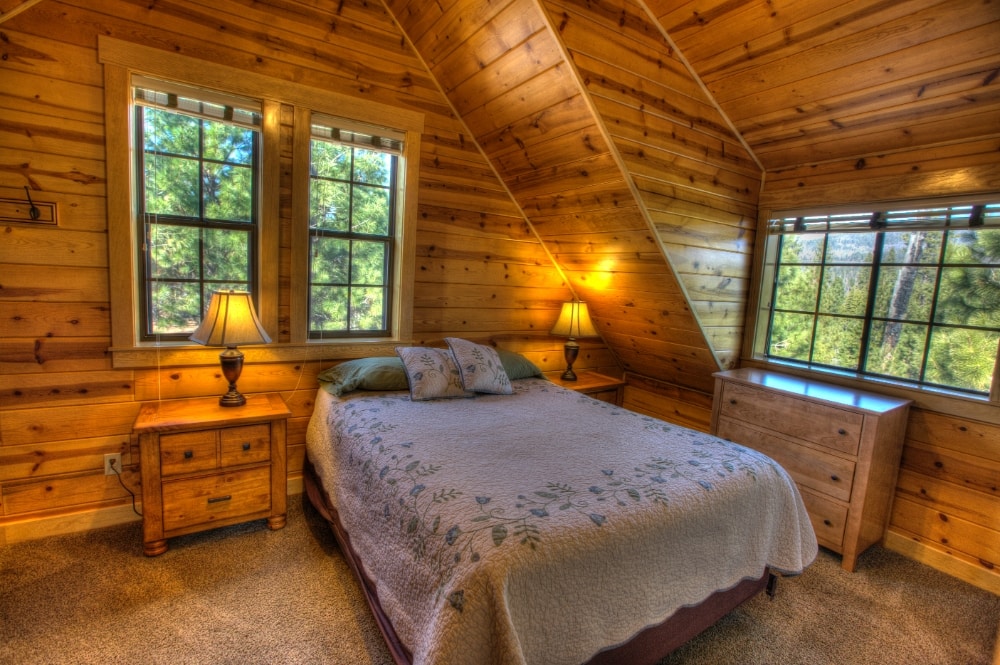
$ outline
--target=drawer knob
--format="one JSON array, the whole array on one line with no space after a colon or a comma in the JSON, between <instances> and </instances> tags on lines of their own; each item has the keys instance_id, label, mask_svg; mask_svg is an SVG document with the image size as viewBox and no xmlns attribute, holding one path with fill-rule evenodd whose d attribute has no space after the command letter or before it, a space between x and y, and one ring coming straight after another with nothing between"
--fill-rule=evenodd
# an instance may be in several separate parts
<instances>
[{"instance_id":1,"label":"drawer knob","mask_svg":"<svg viewBox=\"0 0 1000 665\"><path fill-rule=\"evenodd\" d=\"M242 450L245 451L249 451L252 445L248 442L244 442L242 445Z\"/></svg>"},{"instance_id":2,"label":"drawer knob","mask_svg":"<svg viewBox=\"0 0 1000 665\"><path fill-rule=\"evenodd\" d=\"M231 495L224 495L226 496L208 498L207 502L210 504L223 502L231 500Z\"/></svg>"},{"instance_id":3,"label":"drawer knob","mask_svg":"<svg viewBox=\"0 0 1000 665\"><path fill-rule=\"evenodd\" d=\"M730 399L729 401L731 405L735 405L737 404L737 400L735 399Z\"/></svg>"},{"instance_id":4,"label":"drawer knob","mask_svg":"<svg viewBox=\"0 0 1000 665\"><path fill-rule=\"evenodd\" d=\"M832 526L832 524L830 520L826 519L822 522L827 526Z\"/></svg>"},{"instance_id":5,"label":"drawer knob","mask_svg":"<svg viewBox=\"0 0 1000 665\"><path fill-rule=\"evenodd\" d=\"M841 428L839 429L838 430L838 434L842 435L846 435L847 433L847 431L845 429Z\"/></svg>"},{"instance_id":6,"label":"drawer knob","mask_svg":"<svg viewBox=\"0 0 1000 665\"><path fill-rule=\"evenodd\" d=\"M835 475L831 475L831 480L837 482L840 480L839 476Z\"/></svg>"},{"instance_id":7,"label":"drawer knob","mask_svg":"<svg viewBox=\"0 0 1000 665\"><path fill-rule=\"evenodd\" d=\"M191 459L193 456L193 451L191 450L188 450L184 451L183 456L186 459Z\"/></svg>"}]
</instances>

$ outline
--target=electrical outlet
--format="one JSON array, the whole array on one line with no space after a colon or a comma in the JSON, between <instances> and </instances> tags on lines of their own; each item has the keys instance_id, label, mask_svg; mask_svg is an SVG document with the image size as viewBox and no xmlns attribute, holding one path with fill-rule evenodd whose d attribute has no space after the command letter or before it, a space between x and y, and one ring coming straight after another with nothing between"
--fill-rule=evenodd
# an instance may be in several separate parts
<instances>
[{"instance_id":1,"label":"electrical outlet","mask_svg":"<svg viewBox=\"0 0 1000 665\"><path fill-rule=\"evenodd\" d=\"M120 473L122 469L121 453L104 454L104 469L105 475L113 475L117 472Z\"/></svg>"}]
</instances>

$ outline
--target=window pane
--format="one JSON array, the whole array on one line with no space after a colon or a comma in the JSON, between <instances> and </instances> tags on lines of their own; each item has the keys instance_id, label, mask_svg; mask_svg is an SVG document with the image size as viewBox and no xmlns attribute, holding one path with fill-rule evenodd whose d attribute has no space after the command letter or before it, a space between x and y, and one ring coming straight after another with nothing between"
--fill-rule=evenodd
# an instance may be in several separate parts
<instances>
[{"instance_id":1,"label":"window pane","mask_svg":"<svg viewBox=\"0 0 1000 665\"><path fill-rule=\"evenodd\" d=\"M955 267L942 269L942 277L934 323L991 327L1000 327L1000 267L988 268Z\"/></svg>"},{"instance_id":2,"label":"window pane","mask_svg":"<svg viewBox=\"0 0 1000 665\"><path fill-rule=\"evenodd\" d=\"M144 181L145 193L144 204L146 213L190 217L196 217L200 215L198 174L199 162L195 160L157 155L146 155L144 166Z\"/></svg>"},{"instance_id":3,"label":"window pane","mask_svg":"<svg viewBox=\"0 0 1000 665\"><path fill-rule=\"evenodd\" d=\"M348 331L348 287L338 287L314 286L310 290L310 329L316 331Z\"/></svg>"},{"instance_id":4,"label":"window pane","mask_svg":"<svg viewBox=\"0 0 1000 665\"><path fill-rule=\"evenodd\" d=\"M354 179L358 182L376 185L389 186L391 181L391 166L393 158L391 154L360 149L356 149L355 154Z\"/></svg>"},{"instance_id":5,"label":"window pane","mask_svg":"<svg viewBox=\"0 0 1000 665\"><path fill-rule=\"evenodd\" d=\"M916 381L920 380L920 376L927 330L927 326L894 322L873 322L865 371Z\"/></svg>"},{"instance_id":6,"label":"window pane","mask_svg":"<svg viewBox=\"0 0 1000 665\"><path fill-rule=\"evenodd\" d=\"M143 147L145 151L167 153L174 155L194 157L199 156L199 120L191 116L163 111L146 107L143 112Z\"/></svg>"},{"instance_id":7,"label":"window pane","mask_svg":"<svg viewBox=\"0 0 1000 665\"><path fill-rule=\"evenodd\" d=\"M254 131L246 128L213 121L203 121L204 143L203 155L205 159L234 164L252 165L254 138Z\"/></svg>"},{"instance_id":8,"label":"window pane","mask_svg":"<svg viewBox=\"0 0 1000 665\"><path fill-rule=\"evenodd\" d=\"M330 238L314 236L312 240L311 263L311 282L327 284L345 284L349 283L348 270L350 263L350 241L336 238ZM344 309L346 313L346 303Z\"/></svg>"},{"instance_id":9,"label":"window pane","mask_svg":"<svg viewBox=\"0 0 1000 665\"><path fill-rule=\"evenodd\" d=\"M815 312L820 273L820 267L792 266L782 266L779 270L774 305L776 309Z\"/></svg>"},{"instance_id":10,"label":"window pane","mask_svg":"<svg viewBox=\"0 0 1000 665\"><path fill-rule=\"evenodd\" d=\"M350 184L316 179L312 179L310 189L310 227L345 232L350 231Z\"/></svg>"},{"instance_id":11,"label":"window pane","mask_svg":"<svg viewBox=\"0 0 1000 665\"><path fill-rule=\"evenodd\" d=\"M384 329L384 321L385 301L386 293L385 289L376 287L353 287L351 291L351 329L359 331L369 330L369 331Z\"/></svg>"},{"instance_id":12,"label":"window pane","mask_svg":"<svg viewBox=\"0 0 1000 665\"><path fill-rule=\"evenodd\" d=\"M151 224L149 228L149 273L152 279L198 279L200 275L200 230L195 227L161 224Z\"/></svg>"},{"instance_id":13,"label":"window pane","mask_svg":"<svg viewBox=\"0 0 1000 665\"><path fill-rule=\"evenodd\" d=\"M252 202L254 190L253 185L253 172L252 168L222 164L204 163L203 189L205 217L210 219L243 222L252 222L253 216Z\"/></svg>"},{"instance_id":14,"label":"window pane","mask_svg":"<svg viewBox=\"0 0 1000 665\"><path fill-rule=\"evenodd\" d=\"M353 246L353 252L351 272L351 283L362 285L380 285L384 283L387 258L386 253L387 246L383 243L377 242L354 241Z\"/></svg>"},{"instance_id":15,"label":"window pane","mask_svg":"<svg viewBox=\"0 0 1000 665\"><path fill-rule=\"evenodd\" d=\"M882 259L882 263L930 264L937 263L940 255L944 232L932 231L922 231L920 232L886 232L885 236Z\"/></svg>"},{"instance_id":16,"label":"window pane","mask_svg":"<svg viewBox=\"0 0 1000 665\"><path fill-rule=\"evenodd\" d=\"M925 380L940 385L979 392L988 393L991 385L1000 332L947 328L936 328L932 331Z\"/></svg>"},{"instance_id":17,"label":"window pane","mask_svg":"<svg viewBox=\"0 0 1000 665\"><path fill-rule=\"evenodd\" d=\"M874 247L877 234L873 233L842 233L829 235L826 258L826 263L858 263L871 264L874 254Z\"/></svg>"},{"instance_id":18,"label":"window pane","mask_svg":"<svg viewBox=\"0 0 1000 665\"><path fill-rule=\"evenodd\" d=\"M390 209L390 193L389 189L355 185L354 190L352 230L357 233L376 235L387 235L389 231Z\"/></svg>"},{"instance_id":19,"label":"window pane","mask_svg":"<svg viewBox=\"0 0 1000 665\"><path fill-rule=\"evenodd\" d=\"M878 317L914 321L929 321L933 299L937 268L909 266L903 267L886 267L881 269L877 288L874 315Z\"/></svg>"},{"instance_id":20,"label":"window pane","mask_svg":"<svg viewBox=\"0 0 1000 665\"><path fill-rule=\"evenodd\" d=\"M769 349L772 356L808 362L810 355L814 319L812 315L781 312L775 312L773 318Z\"/></svg>"},{"instance_id":21,"label":"window pane","mask_svg":"<svg viewBox=\"0 0 1000 665\"><path fill-rule=\"evenodd\" d=\"M862 333L864 325L862 320L858 319L826 316L818 316L812 361L817 363L849 369L857 369L859 364Z\"/></svg>"},{"instance_id":22,"label":"window pane","mask_svg":"<svg viewBox=\"0 0 1000 665\"><path fill-rule=\"evenodd\" d=\"M313 176L347 181L351 180L351 156L352 148L346 145L324 141L313 141L311 143L311 172Z\"/></svg>"},{"instance_id":23,"label":"window pane","mask_svg":"<svg viewBox=\"0 0 1000 665\"><path fill-rule=\"evenodd\" d=\"M945 263L1000 264L1000 229L978 229L974 230L953 230L948 233L948 246L945 257Z\"/></svg>"},{"instance_id":24,"label":"window pane","mask_svg":"<svg viewBox=\"0 0 1000 665\"><path fill-rule=\"evenodd\" d=\"M824 270L821 300L819 311L825 313L864 316L867 306L871 269L867 267L850 267L832 266Z\"/></svg>"},{"instance_id":25,"label":"window pane","mask_svg":"<svg viewBox=\"0 0 1000 665\"><path fill-rule=\"evenodd\" d=\"M204 234L204 279L218 281L233 281L241 283L249 282L250 249L249 244L249 232L218 229L205 229Z\"/></svg>"},{"instance_id":26,"label":"window pane","mask_svg":"<svg viewBox=\"0 0 1000 665\"><path fill-rule=\"evenodd\" d=\"M818 263L822 261L825 236L817 234L810 235L790 235L782 236L782 242L780 262L784 264L791 263Z\"/></svg>"},{"instance_id":27,"label":"window pane","mask_svg":"<svg viewBox=\"0 0 1000 665\"><path fill-rule=\"evenodd\" d=\"M150 334L165 334L188 333L194 330L200 321L202 314L200 307L199 286L198 282L154 282L151 289L152 305L150 316Z\"/></svg>"}]
</instances>

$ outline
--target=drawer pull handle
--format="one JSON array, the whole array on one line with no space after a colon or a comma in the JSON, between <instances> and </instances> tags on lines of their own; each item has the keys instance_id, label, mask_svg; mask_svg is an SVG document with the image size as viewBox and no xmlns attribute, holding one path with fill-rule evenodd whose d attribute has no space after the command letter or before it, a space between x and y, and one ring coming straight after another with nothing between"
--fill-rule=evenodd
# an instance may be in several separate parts
<instances>
[{"instance_id":1,"label":"drawer pull handle","mask_svg":"<svg viewBox=\"0 0 1000 665\"><path fill-rule=\"evenodd\" d=\"M730 399L729 401L731 405L735 405L737 404L737 400L735 399Z\"/></svg>"},{"instance_id":2,"label":"drawer pull handle","mask_svg":"<svg viewBox=\"0 0 1000 665\"><path fill-rule=\"evenodd\" d=\"M231 500L231 495L224 495L226 496L208 498L207 502L210 504L214 503L218 503Z\"/></svg>"},{"instance_id":3,"label":"drawer pull handle","mask_svg":"<svg viewBox=\"0 0 1000 665\"><path fill-rule=\"evenodd\" d=\"M847 433L847 431L845 429L841 428L839 429L838 430L838 434L842 435L846 435Z\"/></svg>"},{"instance_id":4,"label":"drawer pull handle","mask_svg":"<svg viewBox=\"0 0 1000 665\"><path fill-rule=\"evenodd\" d=\"M831 475L831 480L836 482L840 480L839 476L835 475Z\"/></svg>"},{"instance_id":5,"label":"drawer pull handle","mask_svg":"<svg viewBox=\"0 0 1000 665\"><path fill-rule=\"evenodd\" d=\"M189 459L193 458L193 451L191 450L188 450L184 451L183 456L185 459Z\"/></svg>"},{"instance_id":6,"label":"drawer pull handle","mask_svg":"<svg viewBox=\"0 0 1000 665\"><path fill-rule=\"evenodd\" d=\"M822 522L827 526L832 526L832 524L830 520L826 519Z\"/></svg>"},{"instance_id":7,"label":"drawer pull handle","mask_svg":"<svg viewBox=\"0 0 1000 665\"><path fill-rule=\"evenodd\" d=\"M244 442L242 445L242 450L245 451L249 451L252 445L248 442Z\"/></svg>"}]
</instances>

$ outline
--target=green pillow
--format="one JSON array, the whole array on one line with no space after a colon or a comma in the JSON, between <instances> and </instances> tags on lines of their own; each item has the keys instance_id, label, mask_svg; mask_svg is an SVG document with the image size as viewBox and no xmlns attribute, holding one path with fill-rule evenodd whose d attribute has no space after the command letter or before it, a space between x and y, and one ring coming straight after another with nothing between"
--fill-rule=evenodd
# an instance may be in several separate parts
<instances>
[{"instance_id":1,"label":"green pillow","mask_svg":"<svg viewBox=\"0 0 1000 665\"><path fill-rule=\"evenodd\" d=\"M542 371L532 362L519 353L501 349L496 349L498 355L507 375L510 380L515 380L525 378L542 376Z\"/></svg>"},{"instance_id":2,"label":"green pillow","mask_svg":"<svg viewBox=\"0 0 1000 665\"><path fill-rule=\"evenodd\" d=\"M407 390L409 386L402 361L397 355L390 357L375 357L363 358L346 361L325 370L318 375L318 380L326 391L337 396L359 389L366 390Z\"/></svg>"}]
</instances>

